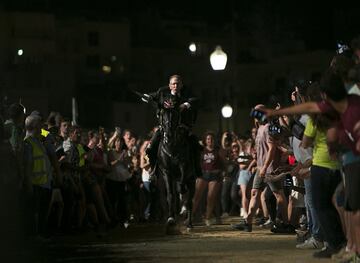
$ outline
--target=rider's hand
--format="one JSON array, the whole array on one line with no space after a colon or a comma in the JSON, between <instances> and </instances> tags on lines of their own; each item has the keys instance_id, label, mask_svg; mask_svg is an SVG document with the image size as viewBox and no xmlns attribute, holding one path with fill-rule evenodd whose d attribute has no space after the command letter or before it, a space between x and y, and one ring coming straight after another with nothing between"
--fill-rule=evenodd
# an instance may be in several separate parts
<instances>
[{"instance_id":1,"label":"rider's hand","mask_svg":"<svg viewBox=\"0 0 360 263\"><path fill-rule=\"evenodd\" d=\"M164 108L168 109L173 108L173 104L169 101L164 101Z\"/></svg>"},{"instance_id":2,"label":"rider's hand","mask_svg":"<svg viewBox=\"0 0 360 263\"><path fill-rule=\"evenodd\" d=\"M186 104L184 103L179 106L180 111L182 111L188 108Z\"/></svg>"}]
</instances>

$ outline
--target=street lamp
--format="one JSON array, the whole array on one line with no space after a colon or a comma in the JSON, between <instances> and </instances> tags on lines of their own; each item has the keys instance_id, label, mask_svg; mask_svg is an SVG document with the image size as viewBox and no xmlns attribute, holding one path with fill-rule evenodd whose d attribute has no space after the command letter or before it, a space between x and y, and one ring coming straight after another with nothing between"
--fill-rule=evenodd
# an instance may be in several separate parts
<instances>
[{"instance_id":1,"label":"street lamp","mask_svg":"<svg viewBox=\"0 0 360 263\"><path fill-rule=\"evenodd\" d=\"M227 54L222 50L221 46L218 45L210 56L210 63L214 71L215 70L224 70L226 66L227 60Z\"/></svg>"},{"instance_id":2,"label":"street lamp","mask_svg":"<svg viewBox=\"0 0 360 263\"><path fill-rule=\"evenodd\" d=\"M23 53L23 49L18 49L17 54L19 55L17 56L22 56L24 52Z\"/></svg>"},{"instance_id":3,"label":"street lamp","mask_svg":"<svg viewBox=\"0 0 360 263\"><path fill-rule=\"evenodd\" d=\"M191 43L189 46L189 49L191 53L195 53L197 49L197 48L195 43Z\"/></svg>"},{"instance_id":4,"label":"street lamp","mask_svg":"<svg viewBox=\"0 0 360 263\"><path fill-rule=\"evenodd\" d=\"M225 118L231 118L232 114L233 114L233 110L231 106L228 104L227 104L223 106L221 110L222 116Z\"/></svg>"}]
</instances>

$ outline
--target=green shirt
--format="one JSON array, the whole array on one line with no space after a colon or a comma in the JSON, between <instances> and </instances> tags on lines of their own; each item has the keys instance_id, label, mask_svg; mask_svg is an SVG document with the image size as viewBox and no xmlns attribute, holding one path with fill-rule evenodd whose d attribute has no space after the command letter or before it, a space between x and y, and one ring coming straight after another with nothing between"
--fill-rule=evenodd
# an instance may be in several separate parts
<instances>
[{"instance_id":1,"label":"green shirt","mask_svg":"<svg viewBox=\"0 0 360 263\"><path fill-rule=\"evenodd\" d=\"M310 118L306 125L305 132L304 130L304 135L313 139L314 140L313 157L312 164L318 166L323 167L331 169L337 169L339 168L339 164L338 162L331 159L328 150L326 139L326 133L322 131L318 130L316 126L315 127L311 118Z\"/></svg>"}]
</instances>

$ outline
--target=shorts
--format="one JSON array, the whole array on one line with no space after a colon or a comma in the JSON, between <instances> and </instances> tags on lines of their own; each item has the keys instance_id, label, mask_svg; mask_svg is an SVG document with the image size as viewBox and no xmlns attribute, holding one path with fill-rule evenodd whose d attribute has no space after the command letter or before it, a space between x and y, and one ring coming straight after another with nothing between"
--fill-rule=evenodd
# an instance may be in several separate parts
<instances>
[{"instance_id":1,"label":"shorts","mask_svg":"<svg viewBox=\"0 0 360 263\"><path fill-rule=\"evenodd\" d=\"M350 164L345 165L343 168L345 176L345 209L348 211L355 211L360 210L360 173L359 175L360 167L360 161L357 161Z\"/></svg>"},{"instance_id":2,"label":"shorts","mask_svg":"<svg viewBox=\"0 0 360 263\"><path fill-rule=\"evenodd\" d=\"M252 175L253 176L250 171L246 170L240 170L239 173L237 184L240 185L247 185L251 179Z\"/></svg>"},{"instance_id":3,"label":"shorts","mask_svg":"<svg viewBox=\"0 0 360 263\"><path fill-rule=\"evenodd\" d=\"M202 172L202 176L201 178L206 181L208 182L215 181L221 182L222 180L221 176L221 172L214 172L204 171Z\"/></svg>"},{"instance_id":4,"label":"shorts","mask_svg":"<svg viewBox=\"0 0 360 263\"><path fill-rule=\"evenodd\" d=\"M275 182L271 182L265 183L264 181L265 177L260 177L259 172L259 170L258 170L255 175L252 188L255 189L263 190L267 185L269 186L272 192L276 192L282 190L283 188L283 180L280 180Z\"/></svg>"}]
</instances>

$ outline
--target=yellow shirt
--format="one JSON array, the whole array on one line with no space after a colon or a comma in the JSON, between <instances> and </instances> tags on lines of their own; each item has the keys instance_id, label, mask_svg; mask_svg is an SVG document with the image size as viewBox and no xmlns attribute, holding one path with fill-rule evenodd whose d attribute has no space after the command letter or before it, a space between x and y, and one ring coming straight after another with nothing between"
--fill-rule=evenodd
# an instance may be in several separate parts
<instances>
[{"instance_id":1,"label":"yellow shirt","mask_svg":"<svg viewBox=\"0 0 360 263\"><path fill-rule=\"evenodd\" d=\"M313 139L314 140L313 157L312 164L318 166L323 167L331 169L337 169L339 168L339 164L337 161L331 160L328 150L326 139L326 133L322 131L318 130L316 126L315 127L311 118L310 118L306 125L305 132L304 130L304 135Z\"/></svg>"}]
</instances>

